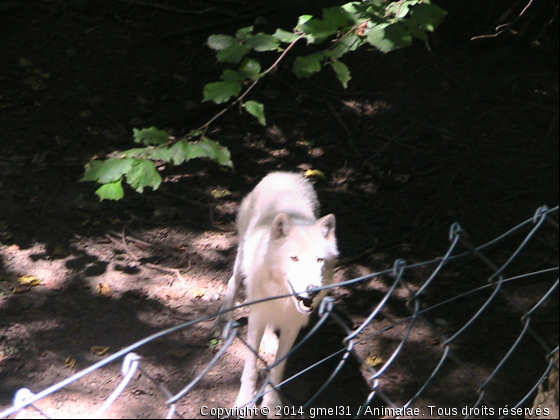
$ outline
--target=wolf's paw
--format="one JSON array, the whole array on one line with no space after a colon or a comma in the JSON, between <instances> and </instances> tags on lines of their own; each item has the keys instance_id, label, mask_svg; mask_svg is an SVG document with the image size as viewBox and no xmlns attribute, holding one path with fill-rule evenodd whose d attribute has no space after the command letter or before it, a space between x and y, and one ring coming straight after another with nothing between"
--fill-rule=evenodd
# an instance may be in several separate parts
<instances>
[{"instance_id":1,"label":"wolf's paw","mask_svg":"<svg viewBox=\"0 0 560 420\"><path fill-rule=\"evenodd\" d=\"M212 329L212 336L215 338L219 338L226 339L229 333L227 329L228 325L232 318L229 314L224 314L218 316L215 321L214 325Z\"/></svg>"},{"instance_id":2,"label":"wolf's paw","mask_svg":"<svg viewBox=\"0 0 560 420\"><path fill-rule=\"evenodd\" d=\"M264 395L262 405L262 407L267 407L268 411L267 418L272 419L277 418L276 413L278 412L278 408L283 406L281 399L279 395L275 390Z\"/></svg>"},{"instance_id":3,"label":"wolf's paw","mask_svg":"<svg viewBox=\"0 0 560 420\"><path fill-rule=\"evenodd\" d=\"M240 410L246 410L247 413L251 413L254 412L255 407L255 403L253 395L243 395L239 394L236 401L234 407Z\"/></svg>"}]
</instances>

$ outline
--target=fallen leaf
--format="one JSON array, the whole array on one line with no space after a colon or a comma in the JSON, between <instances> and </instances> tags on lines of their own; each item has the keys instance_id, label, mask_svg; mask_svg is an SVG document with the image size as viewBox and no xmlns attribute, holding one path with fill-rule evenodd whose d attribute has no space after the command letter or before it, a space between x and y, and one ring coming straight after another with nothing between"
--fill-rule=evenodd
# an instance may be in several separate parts
<instances>
[{"instance_id":1,"label":"fallen leaf","mask_svg":"<svg viewBox=\"0 0 560 420\"><path fill-rule=\"evenodd\" d=\"M64 363L65 365L66 366L70 368L74 368L76 364L77 360L74 357L70 356L68 357L67 357Z\"/></svg>"},{"instance_id":2,"label":"fallen leaf","mask_svg":"<svg viewBox=\"0 0 560 420\"><path fill-rule=\"evenodd\" d=\"M201 287L194 290L193 295L196 299L199 299L203 297L206 293L207 289L202 287Z\"/></svg>"},{"instance_id":3,"label":"fallen leaf","mask_svg":"<svg viewBox=\"0 0 560 420\"><path fill-rule=\"evenodd\" d=\"M402 183L406 183L409 181L410 175L406 174L396 174L395 176L394 174L394 179L399 182Z\"/></svg>"},{"instance_id":4,"label":"fallen leaf","mask_svg":"<svg viewBox=\"0 0 560 420\"><path fill-rule=\"evenodd\" d=\"M69 253L67 250L60 246L57 246L52 253L53 256L57 256L66 257Z\"/></svg>"},{"instance_id":5,"label":"fallen leaf","mask_svg":"<svg viewBox=\"0 0 560 420\"><path fill-rule=\"evenodd\" d=\"M383 360L380 357L376 356L368 356L366 359L366 364L371 367L376 367L382 364L383 364Z\"/></svg>"},{"instance_id":6,"label":"fallen leaf","mask_svg":"<svg viewBox=\"0 0 560 420\"><path fill-rule=\"evenodd\" d=\"M319 178L323 179L327 177L326 176L322 171L315 169L308 169L305 174L305 177L308 178Z\"/></svg>"},{"instance_id":7,"label":"fallen leaf","mask_svg":"<svg viewBox=\"0 0 560 420\"><path fill-rule=\"evenodd\" d=\"M37 285L41 284L42 280L35 276L23 276L18 279L18 281L21 286L34 287L39 286Z\"/></svg>"},{"instance_id":8,"label":"fallen leaf","mask_svg":"<svg viewBox=\"0 0 560 420\"><path fill-rule=\"evenodd\" d=\"M50 79L51 75L48 73L43 73L40 68L35 68L33 72L43 79L48 80L46 79Z\"/></svg>"},{"instance_id":9,"label":"fallen leaf","mask_svg":"<svg viewBox=\"0 0 560 420\"><path fill-rule=\"evenodd\" d=\"M24 79L24 84L30 86L31 90L36 91L43 91L47 89L47 86L45 82L40 77L36 76L29 76Z\"/></svg>"},{"instance_id":10,"label":"fallen leaf","mask_svg":"<svg viewBox=\"0 0 560 420\"><path fill-rule=\"evenodd\" d=\"M100 356L104 356L105 355L110 351L110 347L96 346L94 346L91 348L91 352L96 355Z\"/></svg>"},{"instance_id":11,"label":"fallen leaf","mask_svg":"<svg viewBox=\"0 0 560 420\"><path fill-rule=\"evenodd\" d=\"M98 283L97 286L98 294L102 296L109 297L111 297L113 293L111 290L110 285L106 283Z\"/></svg>"},{"instance_id":12,"label":"fallen leaf","mask_svg":"<svg viewBox=\"0 0 560 420\"><path fill-rule=\"evenodd\" d=\"M230 191L226 189L217 188L212 191L212 196L215 198L221 198L232 195L231 191Z\"/></svg>"}]
</instances>

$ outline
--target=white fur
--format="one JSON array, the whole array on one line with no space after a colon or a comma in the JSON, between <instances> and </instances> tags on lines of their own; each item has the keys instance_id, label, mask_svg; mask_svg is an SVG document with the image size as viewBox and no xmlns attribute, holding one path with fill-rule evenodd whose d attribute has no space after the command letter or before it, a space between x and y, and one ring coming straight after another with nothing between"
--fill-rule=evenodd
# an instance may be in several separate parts
<instances>
[{"instance_id":1,"label":"white fur","mask_svg":"<svg viewBox=\"0 0 560 420\"><path fill-rule=\"evenodd\" d=\"M296 292L303 300L292 297L272 300L251 306L248 324L248 343L254 350L259 348L265 329L280 332L276 361L283 358L291 349L300 330L309 320L311 298L313 308L317 307L326 292L315 294L306 292L308 287L319 287L333 282L333 268L338 253L335 236L335 218L332 214L317 220L319 205L317 196L310 182L298 174L281 172L268 174L241 203L237 219L239 234L239 247L233 271L224 299L222 310L232 307L242 278L244 277L248 302ZM253 406L258 375L256 355L251 351L247 351L236 407ZM281 405L280 395L275 391L264 394L263 405L269 407L272 418L276 407ZM272 369L269 391L281 381L286 361L285 359ZM220 328L233 316L231 311L217 319L215 328Z\"/></svg>"}]
</instances>

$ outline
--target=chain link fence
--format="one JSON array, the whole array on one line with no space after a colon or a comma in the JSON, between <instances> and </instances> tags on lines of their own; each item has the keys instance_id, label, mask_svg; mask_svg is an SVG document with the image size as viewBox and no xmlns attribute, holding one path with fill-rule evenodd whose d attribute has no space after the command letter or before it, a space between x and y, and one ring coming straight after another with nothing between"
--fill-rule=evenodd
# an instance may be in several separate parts
<instances>
[{"instance_id":1,"label":"chain link fence","mask_svg":"<svg viewBox=\"0 0 560 420\"><path fill-rule=\"evenodd\" d=\"M328 297L320 304L318 321L303 336L289 354L297 351L329 324L344 332L338 350L294 373L288 369L287 377L278 387L287 405L276 414L286 417L485 417L504 417L538 415L531 407L536 391L555 367L554 357L558 352L558 209L542 207L529 219L491 241L479 246L472 244L466 232L457 224L452 225L449 234L450 245L445 255L434 260L411 264L398 259L391 269L328 286L358 293L375 279L381 279L387 292L355 327L338 308L335 299ZM0 413L0 418L41 414L48 419L57 414L42 412L40 400L108 365L121 360L122 379L94 414L102 418L106 411L141 373L160 390L152 402L166 407L168 418L185 418L179 407L215 366L237 339L243 341L238 322L228 324L229 333L210 361L178 392L173 392L142 366L142 359L136 352L146 344L213 318L213 314L161 331L131 345L56 384L36 393L24 387L15 393L12 406ZM340 381L340 372L351 362L359 366L367 389L367 396L355 406L339 405L330 408L318 406L316 401L328 399L330 392L344 386ZM328 366L328 373L321 383L305 396L305 401L295 401L284 389L301 376L322 367ZM410 363L426 340L431 342L431 358L420 359L421 368L404 383L394 379L393 373ZM235 409L225 406L199 409L199 415L219 418L271 414L239 407ZM265 374L255 403L262 397L273 365L262 359ZM395 319L383 314L392 303L409 312ZM512 394L504 384L518 381ZM448 404L436 406L434 394ZM456 386L459 371L460 393L446 384ZM480 350L493 342L491 354ZM446 400L446 391L456 396ZM521 367L530 374L519 375ZM250 306L253 301L234 308ZM547 407L539 407L544 414Z\"/></svg>"}]
</instances>

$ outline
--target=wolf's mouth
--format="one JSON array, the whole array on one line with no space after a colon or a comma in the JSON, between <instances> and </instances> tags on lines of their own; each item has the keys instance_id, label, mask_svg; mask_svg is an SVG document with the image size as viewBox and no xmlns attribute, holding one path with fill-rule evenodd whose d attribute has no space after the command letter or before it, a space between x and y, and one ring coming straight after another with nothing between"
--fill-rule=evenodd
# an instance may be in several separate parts
<instances>
[{"instance_id":1,"label":"wolf's mouth","mask_svg":"<svg viewBox=\"0 0 560 420\"><path fill-rule=\"evenodd\" d=\"M296 300L296 307L299 312L303 314L310 314L313 310L313 300L308 298L304 298L298 295L294 296Z\"/></svg>"},{"instance_id":2,"label":"wolf's mouth","mask_svg":"<svg viewBox=\"0 0 560 420\"><path fill-rule=\"evenodd\" d=\"M305 315L309 315L314 309L313 302L314 298L318 295L318 291L312 290L318 287L314 285L309 285L306 292L297 293L289 280L288 284L292 292L296 308L299 312Z\"/></svg>"}]
</instances>

